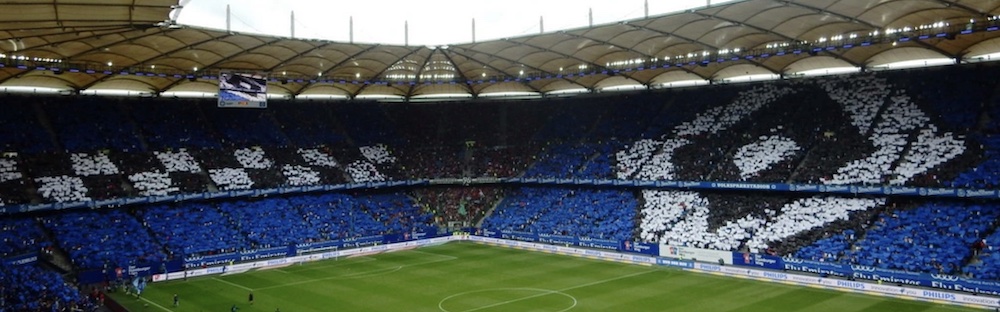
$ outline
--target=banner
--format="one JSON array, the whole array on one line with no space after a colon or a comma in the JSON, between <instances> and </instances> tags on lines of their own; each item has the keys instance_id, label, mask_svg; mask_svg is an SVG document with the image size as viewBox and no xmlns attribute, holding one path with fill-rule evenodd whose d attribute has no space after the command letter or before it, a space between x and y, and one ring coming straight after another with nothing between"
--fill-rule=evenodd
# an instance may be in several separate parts
<instances>
[{"instance_id":1,"label":"banner","mask_svg":"<svg viewBox=\"0 0 1000 312\"><path fill-rule=\"evenodd\" d=\"M785 270L783 259L780 257L751 253L733 252L732 255L732 261L733 265L756 267L764 268L774 270Z\"/></svg>"},{"instance_id":2,"label":"banner","mask_svg":"<svg viewBox=\"0 0 1000 312\"><path fill-rule=\"evenodd\" d=\"M429 226L421 229L417 229L411 232L393 234L385 235L383 241L386 244L400 242L432 238L437 237L437 227Z\"/></svg>"},{"instance_id":3,"label":"banner","mask_svg":"<svg viewBox=\"0 0 1000 312\"><path fill-rule=\"evenodd\" d=\"M194 268L214 266L227 264L231 262L236 262L239 258L239 253L233 252L234 253L229 253L201 256L190 256L185 258L184 267L189 269Z\"/></svg>"},{"instance_id":4,"label":"banner","mask_svg":"<svg viewBox=\"0 0 1000 312\"><path fill-rule=\"evenodd\" d=\"M549 234L538 234L532 239L528 241L532 241L556 245L567 245L574 246L579 243L579 238L572 236L568 236ZM534 235L532 234L526 234L529 235Z\"/></svg>"},{"instance_id":5,"label":"banner","mask_svg":"<svg viewBox=\"0 0 1000 312\"><path fill-rule=\"evenodd\" d=\"M372 246L380 244L384 242L384 237L380 235L376 235L374 236L366 236L362 237L346 238L341 240L342 244L340 247L345 249Z\"/></svg>"},{"instance_id":6,"label":"banner","mask_svg":"<svg viewBox=\"0 0 1000 312\"><path fill-rule=\"evenodd\" d=\"M120 279L129 280L137 276L148 277L169 272L180 271L184 269L184 259L176 259L163 262L150 262L134 264L119 268L97 269L82 271L77 274L78 283L85 284L102 283L106 281L115 281Z\"/></svg>"},{"instance_id":7,"label":"banner","mask_svg":"<svg viewBox=\"0 0 1000 312\"><path fill-rule=\"evenodd\" d=\"M10 257L3 259L4 263L8 266L19 266L23 265L32 264L38 261L38 256L37 252L31 252L24 254Z\"/></svg>"},{"instance_id":8,"label":"banner","mask_svg":"<svg viewBox=\"0 0 1000 312\"><path fill-rule=\"evenodd\" d=\"M693 269L695 266L694 262L685 260L676 260L672 259L656 258L657 264L662 266L666 266L675 267L686 269Z\"/></svg>"},{"instance_id":9,"label":"banner","mask_svg":"<svg viewBox=\"0 0 1000 312\"><path fill-rule=\"evenodd\" d=\"M654 243L648 243L633 241L623 241L621 247L621 251L638 253L643 254L655 256L659 256L660 252L659 245Z\"/></svg>"},{"instance_id":10,"label":"banner","mask_svg":"<svg viewBox=\"0 0 1000 312\"><path fill-rule=\"evenodd\" d=\"M529 242L536 242L553 245L562 246L571 246L587 248L640 253L655 256L659 254L659 249L657 245L627 241L620 241L607 239L571 236L551 234L538 234L530 232L504 230L476 229L473 233L487 237Z\"/></svg>"},{"instance_id":11,"label":"banner","mask_svg":"<svg viewBox=\"0 0 1000 312\"><path fill-rule=\"evenodd\" d=\"M127 276L144 276L142 277L150 276L154 274L162 274L168 272L181 270L183 266L183 259L176 259L171 261L161 262L153 262L141 264L134 264L123 268L123 273Z\"/></svg>"},{"instance_id":12,"label":"banner","mask_svg":"<svg viewBox=\"0 0 1000 312\"><path fill-rule=\"evenodd\" d=\"M211 255L203 256L191 256L184 258L184 268L196 268L227 264L235 262L239 262L278 257L295 256L295 245L292 246L284 246L245 251Z\"/></svg>"},{"instance_id":13,"label":"banner","mask_svg":"<svg viewBox=\"0 0 1000 312\"><path fill-rule=\"evenodd\" d=\"M682 259L695 261L708 262L715 264L719 263L720 261L725 264L733 264L733 257L732 252L706 249L680 246L666 245L659 245L659 256L664 257Z\"/></svg>"},{"instance_id":14,"label":"banner","mask_svg":"<svg viewBox=\"0 0 1000 312\"><path fill-rule=\"evenodd\" d=\"M619 250L622 246L622 242L620 241L604 239L599 239L583 237L578 238L577 246L587 248L593 248L611 250Z\"/></svg>"},{"instance_id":15,"label":"banner","mask_svg":"<svg viewBox=\"0 0 1000 312\"><path fill-rule=\"evenodd\" d=\"M732 264L745 267L754 267L774 270L806 272L816 274L822 277L832 276L844 279L852 279L878 281L891 285L916 286L980 294L1000 295L1000 281L980 280L950 275L912 272L858 265L851 265L794 258L789 257L781 258L773 256L748 253L732 252ZM678 249L677 254L687 250ZM708 265L712 268L716 268L716 265Z\"/></svg>"},{"instance_id":16,"label":"banner","mask_svg":"<svg viewBox=\"0 0 1000 312\"><path fill-rule=\"evenodd\" d=\"M836 263L824 262L809 260L794 258L783 258L783 264L785 270L805 272L817 274L824 276L849 277L853 275L853 272L848 265L844 265Z\"/></svg>"},{"instance_id":17,"label":"banner","mask_svg":"<svg viewBox=\"0 0 1000 312\"><path fill-rule=\"evenodd\" d=\"M475 234L475 235L488 237L493 238L501 238L503 234L498 231L496 231L488 229L476 229L470 232Z\"/></svg>"},{"instance_id":18,"label":"banner","mask_svg":"<svg viewBox=\"0 0 1000 312\"><path fill-rule=\"evenodd\" d=\"M908 298L940 303L945 302L982 307L988 307L994 310L1000 306L1000 299L993 297L974 294L966 294L958 292L941 291L924 288L916 288L909 286L857 281L852 279L831 278L799 275L785 272L733 266L726 266L702 263L696 263L693 269L716 274L721 274L734 277L743 278L764 279L776 282L810 286L830 289Z\"/></svg>"},{"instance_id":19,"label":"banner","mask_svg":"<svg viewBox=\"0 0 1000 312\"><path fill-rule=\"evenodd\" d=\"M295 253L299 255L304 254L323 252L335 250L340 248L344 243L340 240L332 240L328 241L318 242L300 243L294 245Z\"/></svg>"}]
</instances>

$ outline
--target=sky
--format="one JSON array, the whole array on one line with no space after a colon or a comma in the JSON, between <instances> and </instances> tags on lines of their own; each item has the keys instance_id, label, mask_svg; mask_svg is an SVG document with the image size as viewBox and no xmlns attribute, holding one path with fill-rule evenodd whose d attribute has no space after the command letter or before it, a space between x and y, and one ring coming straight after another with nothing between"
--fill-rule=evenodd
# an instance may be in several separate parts
<instances>
[{"instance_id":1,"label":"sky","mask_svg":"<svg viewBox=\"0 0 1000 312\"><path fill-rule=\"evenodd\" d=\"M346 42L350 40L350 21L353 16L354 43L404 44L406 40L404 23L409 27L409 45L433 45L456 44L472 42L472 19L476 25L475 41L482 41L540 33L540 17L547 32L588 26L588 11L592 8L594 24L603 24L644 17L644 0L512 0L492 1L470 0L382 0L375 2L361 1L311 0L181 0L182 7L176 20L179 24L221 29L226 29L226 5L230 5L231 17L231 31L283 36L291 36L291 15L294 10L295 38L322 39ZM710 1L713 5L734 0L649 0L649 15L659 15L704 6Z\"/></svg>"}]
</instances>

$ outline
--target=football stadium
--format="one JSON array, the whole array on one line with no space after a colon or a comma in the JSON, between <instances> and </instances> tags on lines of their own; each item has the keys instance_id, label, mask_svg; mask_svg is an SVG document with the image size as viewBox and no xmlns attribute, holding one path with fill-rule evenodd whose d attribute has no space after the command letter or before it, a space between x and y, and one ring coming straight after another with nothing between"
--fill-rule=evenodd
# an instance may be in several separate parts
<instances>
[{"instance_id":1,"label":"football stadium","mask_svg":"<svg viewBox=\"0 0 1000 312\"><path fill-rule=\"evenodd\" d=\"M431 13L463 38L425 45L423 23L384 16L398 39L373 39L367 20L320 7L275 12L276 0L260 7L284 29L276 33L251 27L248 5L219 7L211 19L197 12L199 0L14 0L0 2L0 311L286 311L1000 311L1000 224L1000 64L1000 0L709 0L674 8L680 1L618 1L631 16L578 5L579 22L565 27L550 16L529 16L528 32L509 15L506 35L487 34L490 18ZM320 39L307 18L327 15L339 37ZM504 4L532 12L534 5L515 1ZM409 2L434 10L444 2ZM201 25L183 19L185 13L211 23Z\"/></svg>"}]
</instances>

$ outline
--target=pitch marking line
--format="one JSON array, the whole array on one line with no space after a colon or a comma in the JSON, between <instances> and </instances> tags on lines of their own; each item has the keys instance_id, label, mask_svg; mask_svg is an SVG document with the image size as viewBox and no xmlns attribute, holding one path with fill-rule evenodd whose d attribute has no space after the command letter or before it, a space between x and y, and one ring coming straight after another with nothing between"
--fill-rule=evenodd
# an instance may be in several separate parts
<instances>
[{"instance_id":1,"label":"pitch marking line","mask_svg":"<svg viewBox=\"0 0 1000 312\"><path fill-rule=\"evenodd\" d=\"M173 310L171 310L165 307L154 302L143 297L140 297L140 299L154 306L166 311L173 312Z\"/></svg>"},{"instance_id":2,"label":"pitch marking line","mask_svg":"<svg viewBox=\"0 0 1000 312\"><path fill-rule=\"evenodd\" d=\"M214 277L211 278L213 279L222 282L226 284L246 290L251 291L255 290L238 284L221 279Z\"/></svg>"},{"instance_id":3,"label":"pitch marking line","mask_svg":"<svg viewBox=\"0 0 1000 312\"><path fill-rule=\"evenodd\" d=\"M370 257L364 256L363 257L351 258L351 260L343 261L330 261L335 263L333 264L321 265L313 266L311 265L307 267L301 268L297 268L293 266L285 267L275 270L287 273L294 273L303 272L322 269L326 268L346 266L356 264L370 262L374 261L378 261L378 259ZM322 261L329 261L333 259L326 259Z\"/></svg>"},{"instance_id":4,"label":"pitch marking line","mask_svg":"<svg viewBox=\"0 0 1000 312\"><path fill-rule=\"evenodd\" d=\"M561 293L565 291L601 284L613 281L632 277L646 274L659 271L660 270L651 270L647 271L643 271L611 278L578 285L546 293L543 293L505 301L492 304L464 311L462 312L471 312L503 305L544 296L554 293ZM443 300L439 304L439 309L444 312L449 312L440 305Z\"/></svg>"},{"instance_id":5,"label":"pitch marking line","mask_svg":"<svg viewBox=\"0 0 1000 312\"><path fill-rule=\"evenodd\" d=\"M402 266L397 266L395 267L386 268L363 272L359 272L351 274L335 276L324 278L307 280L283 284L259 288L256 290L264 290L310 283L320 281L338 279L358 277L365 277L376 274L394 272L402 269Z\"/></svg>"},{"instance_id":6,"label":"pitch marking line","mask_svg":"<svg viewBox=\"0 0 1000 312\"><path fill-rule=\"evenodd\" d=\"M413 249L415 250L411 250L411 252L434 256L448 259L449 260L455 260L459 258L454 256L449 255L445 255L434 253L418 250L420 249Z\"/></svg>"},{"instance_id":7,"label":"pitch marking line","mask_svg":"<svg viewBox=\"0 0 1000 312\"><path fill-rule=\"evenodd\" d=\"M575 308L578 304L578 300L573 296L561 291L535 288L493 288L487 289L463 292L446 297L439 302L439 308L441 311L450 312L443 307L444 302L453 298L468 294L484 292L517 290L526 290L538 292L542 293L531 297L521 298L503 302L496 303L492 305L483 306L464 311L466 312L489 308L496 306L507 304L507 303L517 301L524 300L528 298L545 296L551 294L558 294L565 297L570 298L573 302L570 306L556 312L563 312Z\"/></svg>"},{"instance_id":8,"label":"pitch marking line","mask_svg":"<svg viewBox=\"0 0 1000 312\"><path fill-rule=\"evenodd\" d=\"M398 271L406 267L409 267L442 262L458 259L457 257L448 256L449 258L429 261L386 268L372 270L372 271L359 272L345 275L334 276L325 278L307 280L259 288L256 290L264 290L289 286L292 286L320 281L349 278L366 277L392 273Z\"/></svg>"}]
</instances>

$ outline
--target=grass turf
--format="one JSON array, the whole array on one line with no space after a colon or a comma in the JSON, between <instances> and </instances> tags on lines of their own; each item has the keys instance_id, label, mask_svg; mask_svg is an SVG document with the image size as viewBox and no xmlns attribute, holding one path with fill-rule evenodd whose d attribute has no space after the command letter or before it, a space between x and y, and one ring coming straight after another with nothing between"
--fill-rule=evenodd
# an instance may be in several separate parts
<instances>
[{"instance_id":1,"label":"grass turf","mask_svg":"<svg viewBox=\"0 0 1000 312\"><path fill-rule=\"evenodd\" d=\"M141 299L117 294L111 295L132 312L157 311L228 311L235 303L241 312L262 311L268 312L329 311L435 311L439 312L546 311L849 311L980 311L963 307L849 293L687 272L676 269L616 263L461 242L412 250L318 262L224 276L213 276L149 284ZM171 296L177 293L181 304L174 308ZM256 298L252 306L246 301L251 290Z\"/></svg>"}]
</instances>

